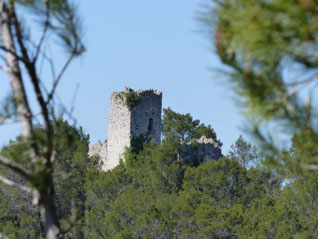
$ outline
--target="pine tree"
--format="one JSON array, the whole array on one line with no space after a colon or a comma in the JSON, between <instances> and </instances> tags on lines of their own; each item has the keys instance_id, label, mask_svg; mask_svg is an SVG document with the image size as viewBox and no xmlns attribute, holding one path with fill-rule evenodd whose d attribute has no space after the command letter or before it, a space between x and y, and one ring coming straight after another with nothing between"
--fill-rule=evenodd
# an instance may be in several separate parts
<instances>
[{"instance_id":1,"label":"pine tree","mask_svg":"<svg viewBox=\"0 0 318 239\"><path fill-rule=\"evenodd\" d=\"M77 15L75 7L69 0L0 0L0 69L5 72L10 80L11 90L6 106L0 116L0 124L4 123L9 120L19 121L21 125L22 141L26 148L27 162L15 161L11 158L0 156L0 163L27 179L28 186L0 176L0 181L8 185L14 186L31 195L33 203L40 206L41 217L45 223L46 233L47 238L54 239L61 237L60 223L58 219L55 198L55 192L53 178L53 168L52 164L56 156L55 140L55 116L54 111L55 107L54 98L56 89L69 63L84 51L80 36L80 20ZM51 35L59 39L68 54L68 59L58 75L53 74L53 84L50 90L45 88L38 69L40 59L51 62L43 50L45 43ZM31 24L38 24L42 25L41 37L37 40L30 32L26 31L25 21L21 20L23 14L29 14L30 18L36 20ZM37 138L34 129L35 119L44 123L45 133L42 138ZM30 97L34 97L40 110L40 115L35 114L30 106ZM33 87L32 91L27 94L25 86L29 79ZM44 141L46 146L39 147Z\"/></svg>"},{"instance_id":2,"label":"pine tree","mask_svg":"<svg viewBox=\"0 0 318 239\"><path fill-rule=\"evenodd\" d=\"M318 38L317 9L318 0L276 0L264 1L242 0L225 0L216 2L203 17L204 22L210 33L212 28L214 34L213 42L217 53L224 64L229 67L228 78L241 99L244 106L249 112L249 118L252 122L251 131L262 144L267 152L272 154L274 158L283 156L280 138L286 139L286 134L290 137L297 133L309 131L314 135L318 135L318 130L316 126L317 118L317 109L314 98L316 90L318 62L317 48Z\"/></svg>"}]
</instances>

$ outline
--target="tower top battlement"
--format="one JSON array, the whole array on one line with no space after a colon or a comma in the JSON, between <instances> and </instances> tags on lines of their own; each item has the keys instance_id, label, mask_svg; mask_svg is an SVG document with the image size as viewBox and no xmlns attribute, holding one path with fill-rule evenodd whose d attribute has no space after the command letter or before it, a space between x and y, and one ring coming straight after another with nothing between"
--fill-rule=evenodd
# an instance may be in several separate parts
<instances>
[{"instance_id":1,"label":"tower top battlement","mask_svg":"<svg viewBox=\"0 0 318 239\"><path fill-rule=\"evenodd\" d=\"M135 92L138 94L148 93L152 93L158 95L162 95L162 91L160 91L153 89L148 89L142 90L144 89L139 89L138 91L134 91L133 89L128 86L125 86L125 90L121 92L112 92L115 93L124 93L122 92L126 93Z\"/></svg>"}]
</instances>

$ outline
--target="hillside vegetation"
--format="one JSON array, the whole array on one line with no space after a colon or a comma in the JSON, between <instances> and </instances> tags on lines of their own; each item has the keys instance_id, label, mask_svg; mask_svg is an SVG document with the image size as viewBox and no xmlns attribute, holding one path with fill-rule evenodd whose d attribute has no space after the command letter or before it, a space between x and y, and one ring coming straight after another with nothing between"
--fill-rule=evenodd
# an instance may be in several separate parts
<instances>
[{"instance_id":1,"label":"hillside vegetation","mask_svg":"<svg viewBox=\"0 0 318 239\"><path fill-rule=\"evenodd\" d=\"M262 164L263 157L248 143L241 136L233 145L230 153L217 161L208 160L196 166L188 166L178 156L182 147L181 140L189 141L207 134L219 142L213 129L193 119L189 114L183 116L167 108L164 112L163 126L164 138L161 145L156 145L152 142L134 145L126 150L125 159L114 169L105 173L99 170L98 157L87 157L89 138L81 129L76 128L61 120L57 122L56 161L54 161L54 180L57 198L58 213L64 238L229 238L316 238L318 221L318 172L303 170L299 177L289 175L282 170L272 169ZM31 200L15 188L0 184L0 231L10 238L43 238L45 227L41 222L38 208L33 206ZM308 135L295 135L292 147L286 154L291 160L306 161L318 153L316 143L302 144ZM19 137L1 149L1 154L13 158L28 167L28 162L22 159L27 150ZM20 182L26 183L1 165L0 170L1 174ZM44 130L40 127L36 127L36 134L40 140Z\"/></svg>"}]
</instances>

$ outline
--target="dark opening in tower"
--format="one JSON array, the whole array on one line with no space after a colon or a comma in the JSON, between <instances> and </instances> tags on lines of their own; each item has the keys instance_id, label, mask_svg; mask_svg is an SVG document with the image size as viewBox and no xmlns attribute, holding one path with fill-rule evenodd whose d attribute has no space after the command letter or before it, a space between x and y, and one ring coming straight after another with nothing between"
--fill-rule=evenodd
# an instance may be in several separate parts
<instances>
[{"instance_id":1,"label":"dark opening in tower","mask_svg":"<svg viewBox=\"0 0 318 239\"><path fill-rule=\"evenodd\" d=\"M148 128L148 132L152 132L153 130L153 119L151 118L149 118Z\"/></svg>"}]
</instances>

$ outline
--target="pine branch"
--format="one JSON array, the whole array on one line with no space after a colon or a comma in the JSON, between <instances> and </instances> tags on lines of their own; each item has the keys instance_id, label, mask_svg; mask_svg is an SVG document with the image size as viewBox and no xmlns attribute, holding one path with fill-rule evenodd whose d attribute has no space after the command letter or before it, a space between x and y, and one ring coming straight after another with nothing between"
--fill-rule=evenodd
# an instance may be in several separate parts
<instances>
[{"instance_id":1,"label":"pine branch","mask_svg":"<svg viewBox=\"0 0 318 239\"><path fill-rule=\"evenodd\" d=\"M318 170L318 165L308 164L302 164L302 166L301 164L302 168L312 170Z\"/></svg>"},{"instance_id":2,"label":"pine branch","mask_svg":"<svg viewBox=\"0 0 318 239\"><path fill-rule=\"evenodd\" d=\"M30 59L28 53L28 52L23 41L23 39L24 39L19 25L15 11L14 7L14 3L12 3L12 16L15 29L17 38L17 41L20 47L21 52L26 62L26 64L30 64Z\"/></svg>"},{"instance_id":3,"label":"pine branch","mask_svg":"<svg viewBox=\"0 0 318 239\"><path fill-rule=\"evenodd\" d=\"M20 123L20 120L18 119L13 119L8 122L8 121L10 118L15 116L15 114L9 114L5 116L0 116L0 126L2 125L6 125L11 124ZM43 113L39 112L37 113L32 115L30 118L32 118L32 119L37 117L38 116L42 114Z\"/></svg>"},{"instance_id":4,"label":"pine branch","mask_svg":"<svg viewBox=\"0 0 318 239\"><path fill-rule=\"evenodd\" d=\"M9 239L7 236L0 232L0 239ZM1 5L1 2L0 3ZM1 1L1 0L0 0L0 1Z\"/></svg>"},{"instance_id":5,"label":"pine branch","mask_svg":"<svg viewBox=\"0 0 318 239\"><path fill-rule=\"evenodd\" d=\"M17 41L20 47L22 54L26 61L25 65L27 69L29 75L36 95L37 101L41 109L44 120L44 124L45 126L48 145L46 155L47 162L49 163L53 149L53 144L52 140L53 136L53 129L50 120L48 109L44 99L42 91L40 87L40 81L37 74L35 66L35 63L31 62L26 48L23 41L23 37L17 17L14 9L14 5L12 5L12 16L16 33Z\"/></svg>"},{"instance_id":6,"label":"pine branch","mask_svg":"<svg viewBox=\"0 0 318 239\"><path fill-rule=\"evenodd\" d=\"M74 56L74 54L71 54L68 60L67 60L59 74L53 83L53 86L51 91L48 96L48 98L46 104L48 105L52 99L56 89L61 79L67 68L72 60Z\"/></svg>"},{"instance_id":7,"label":"pine branch","mask_svg":"<svg viewBox=\"0 0 318 239\"><path fill-rule=\"evenodd\" d=\"M26 95L25 88L23 83L21 71L19 65L19 58L17 57L15 44L13 35L11 30L10 21L10 15L7 9L3 9L0 12L0 31L1 39L3 44L3 48L6 52L6 61L10 70L8 74L10 78L11 85L14 99L16 105L17 113L21 122L22 136L26 139L30 140L32 147L30 152L31 158L38 156L37 147L34 137L33 132L32 121L30 118L32 114L29 105L28 99Z\"/></svg>"},{"instance_id":8,"label":"pine branch","mask_svg":"<svg viewBox=\"0 0 318 239\"><path fill-rule=\"evenodd\" d=\"M33 192L32 188L25 186L21 184L15 182L4 177L0 175L0 182L1 182L9 186L13 186L18 188L19 189L23 191L31 194Z\"/></svg>"},{"instance_id":9,"label":"pine branch","mask_svg":"<svg viewBox=\"0 0 318 239\"><path fill-rule=\"evenodd\" d=\"M6 52L11 54L17 58L19 60L25 63L27 62L20 56L16 54L17 53L13 51L1 45L0 44L0 49Z\"/></svg>"},{"instance_id":10,"label":"pine branch","mask_svg":"<svg viewBox=\"0 0 318 239\"><path fill-rule=\"evenodd\" d=\"M41 53L41 48L45 38L49 25L49 15L47 12L47 16L45 22L44 28L42 34L42 35L39 42L37 46L36 52L33 60L32 63L35 64L38 58L40 51Z\"/></svg>"},{"instance_id":11,"label":"pine branch","mask_svg":"<svg viewBox=\"0 0 318 239\"><path fill-rule=\"evenodd\" d=\"M297 81L289 83L286 84L287 87L292 87L294 86L306 84L307 85L313 81L318 79L318 75L314 75L314 76L308 79L300 81Z\"/></svg>"},{"instance_id":12,"label":"pine branch","mask_svg":"<svg viewBox=\"0 0 318 239\"><path fill-rule=\"evenodd\" d=\"M2 156L0 156L0 164L1 164L10 168L14 171L19 173L25 177L29 177L30 173L30 172L21 165L17 163Z\"/></svg>"}]
</instances>

